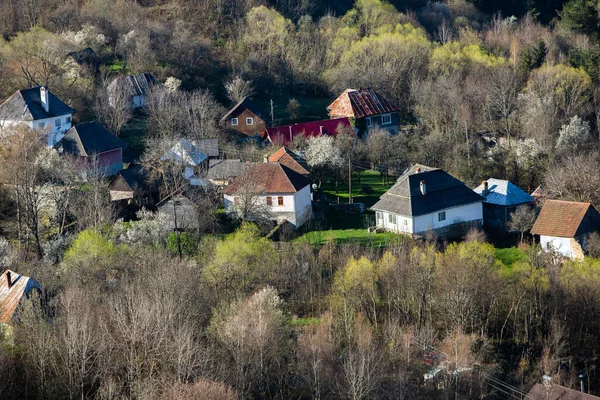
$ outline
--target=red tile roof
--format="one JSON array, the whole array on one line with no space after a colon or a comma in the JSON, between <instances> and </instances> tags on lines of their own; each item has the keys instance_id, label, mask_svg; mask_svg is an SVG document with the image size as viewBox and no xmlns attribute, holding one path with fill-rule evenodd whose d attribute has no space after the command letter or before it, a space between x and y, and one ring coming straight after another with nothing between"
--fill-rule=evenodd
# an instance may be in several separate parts
<instances>
[{"instance_id":1,"label":"red tile roof","mask_svg":"<svg viewBox=\"0 0 600 400\"><path fill-rule=\"evenodd\" d=\"M271 163L279 163L291 169L300 174L305 175L309 175L309 172L306 168L307 166L305 161L298 155L285 147L282 147L272 155L268 157L267 161Z\"/></svg>"},{"instance_id":2,"label":"red tile roof","mask_svg":"<svg viewBox=\"0 0 600 400\"><path fill-rule=\"evenodd\" d=\"M576 236L577 231L590 207L592 207L590 203L586 203L555 200L547 200L544 204L531 230L531 234L567 238L572 238Z\"/></svg>"},{"instance_id":3,"label":"red tile roof","mask_svg":"<svg viewBox=\"0 0 600 400\"><path fill-rule=\"evenodd\" d=\"M265 129L266 135L272 143L280 144L284 146L292 142L295 137L300 136L304 136L307 138L325 135L332 136L336 136L338 133L338 127L341 125L346 128L352 128L351 124L348 118L339 118L335 119L325 120L275 127Z\"/></svg>"},{"instance_id":4,"label":"red tile roof","mask_svg":"<svg viewBox=\"0 0 600 400\"><path fill-rule=\"evenodd\" d=\"M399 111L399 108L384 97L371 88L366 89L348 89L345 91L327 107L330 117L334 118L345 117L352 117L359 118L393 112Z\"/></svg>"},{"instance_id":5,"label":"red tile roof","mask_svg":"<svg viewBox=\"0 0 600 400\"><path fill-rule=\"evenodd\" d=\"M252 165L248 168L230 184L224 189L224 194L235 194L245 183L250 182L254 185L262 190L266 194L296 193L311 183L306 176L300 174L285 166L278 163L258 163Z\"/></svg>"}]
</instances>

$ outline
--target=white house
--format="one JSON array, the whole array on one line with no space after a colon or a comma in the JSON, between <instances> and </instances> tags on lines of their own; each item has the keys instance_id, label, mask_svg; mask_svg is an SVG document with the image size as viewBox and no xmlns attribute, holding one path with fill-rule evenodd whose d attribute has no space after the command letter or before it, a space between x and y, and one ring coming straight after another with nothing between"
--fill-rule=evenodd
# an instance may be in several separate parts
<instances>
[{"instance_id":1,"label":"white house","mask_svg":"<svg viewBox=\"0 0 600 400\"><path fill-rule=\"evenodd\" d=\"M600 215L590 203L586 203L554 200L546 200L531 230L531 234L539 235L541 248L546 251L554 251L563 256L573 259L584 259L583 249L585 250L589 233L597 230L600 226Z\"/></svg>"},{"instance_id":2,"label":"white house","mask_svg":"<svg viewBox=\"0 0 600 400\"><path fill-rule=\"evenodd\" d=\"M202 172L208 168L208 157L196 147L194 143L186 139L182 139L173 146L163 158L164 159L171 159L175 163L185 166L184 174L184 178L190 182L190 185L197 186L202 186L206 184L205 180L202 176Z\"/></svg>"},{"instance_id":3,"label":"white house","mask_svg":"<svg viewBox=\"0 0 600 400\"><path fill-rule=\"evenodd\" d=\"M307 177L279 163L259 163L251 165L229 185L224 190L224 201L226 213L231 215L239 212L243 202L251 202L254 207L262 209L273 220L279 222L286 220L297 228L309 221L312 215L312 208L310 188L310 182ZM244 198L249 195L252 198Z\"/></svg>"},{"instance_id":4,"label":"white house","mask_svg":"<svg viewBox=\"0 0 600 400\"><path fill-rule=\"evenodd\" d=\"M72 115L74 111L67 105L49 91L47 87L43 86L39 86L28 89L19 90L9 97L5 102L0 105L0 126L2 129L21 124L28 126L29 128L38 130L46 136L46 141L49 147L53 147L64 135L72 127Z\"/></svg>"},{"instance_id":5,"label":"white house","mask_svg":"<svg viewBox=\"0 0 600 400\"><path fill-rule=\"evenodd\" d=\"M415 165L406 171L388 191L382 195L380 199L372 208L376 213L376 226L392 232L419 236L431 230L441 235L453 235L452 229L463 223L481 225L483 221L483 198L470 189L462 182L442 170L419 165Z\"/></svg>"}]
</instances>

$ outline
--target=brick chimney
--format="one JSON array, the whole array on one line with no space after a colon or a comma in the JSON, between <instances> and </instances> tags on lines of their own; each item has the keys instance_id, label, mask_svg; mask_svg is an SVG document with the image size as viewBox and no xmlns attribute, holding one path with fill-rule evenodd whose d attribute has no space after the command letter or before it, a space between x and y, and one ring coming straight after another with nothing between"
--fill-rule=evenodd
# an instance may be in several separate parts
<instances>
[{"instance_id":1,"label":"brick chimney","mask_svg":"<svg viewBox=\"0 0 600 400\"><path fill-rule=\"evenodd\" d=\"M489 181L485 180L483 181L482 182L483 186L483 190L482 192L483 196L487 196L487 195L489 192L488 182Z\"/></svg>"},{"instance_id":2,"label":"brick chimney","mask_svg":"<svg viewBox=\"0 0 600 400\"><path fill-rule=\"evenodd\" d=\"M8 289L10 289L13 283L11 280L12 279L11 274L11 272L9 271L6 272L7 281L7 285Z\"/></svg>"},{"instance_id":3,"label":"brick chimney","mask_svg":"<svg viewBox=\"0 0 600 400\"><path fill-rule=\"evenodd\" d=\"M49 91L46 86L41 86L40 89L40 98L42 106L46 112L49 112Z\"/></svg>"}]
</instances>

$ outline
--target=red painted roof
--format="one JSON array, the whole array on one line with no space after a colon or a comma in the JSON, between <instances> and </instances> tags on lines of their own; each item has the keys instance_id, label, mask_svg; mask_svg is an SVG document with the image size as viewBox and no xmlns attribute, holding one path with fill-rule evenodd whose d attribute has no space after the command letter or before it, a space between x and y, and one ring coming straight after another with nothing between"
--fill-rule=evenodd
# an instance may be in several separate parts
<instances>
[{"instance_id":1,"label":"red painted roof","mask_svg":"<svg viewBox=\"0 0 600 400\"><path fill-rule=\"evenodd\" d=\"M358 90L352 89L348 89L341 94L336 100L327 107L330 116L334 118L343 117L352 117L359 118L387 113L396 112L400 109L373 89L368 88Z\"/></svg>"},{"instance_id":2,"label":"red painted roof","mask_svg":"<svg viewBox=\"0 0 600 400\"><path fill-rule=\"evenodd\" d=\"M266 129L266 134L270 141L284 146L290 143L296 136L315 137L324 135L335 136L338 134L338 126L341 125L347 128L352 128L351 124L348 118L336 118L338 119L333 119L310 122L276 127Z\"/></svg>"}]
</instances>

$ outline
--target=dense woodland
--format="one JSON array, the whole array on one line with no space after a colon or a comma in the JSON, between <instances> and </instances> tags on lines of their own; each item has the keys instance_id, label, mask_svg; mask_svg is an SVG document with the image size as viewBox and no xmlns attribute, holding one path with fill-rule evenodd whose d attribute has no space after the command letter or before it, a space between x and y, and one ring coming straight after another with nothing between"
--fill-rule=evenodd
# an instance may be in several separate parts
<instances>
[{"instance_id":1,"label":"dense woodland","mask_svg":"<svg viewBox=\"0 0 600 400\"><path fill-rule=\"evenodd\" d=\"M598 237L584 262L563 262L539 251L526 235L519 246L524 256L505 265L482 231L470 231L457 243L403 240L384 245L343 243L307 244L266 238L263 228L243 221L227 222L218 210L220 194L197 194L200 227L194 232L169 232L157 214L143 210L130 221L117 220L107 196L107 179L93 173L82 183L72 160L53 153L36 139L38 133L20 129L0 144L0 266L34 278L44 288L42 296L24 301L12 326L4 328L0 355L0 399L68 398L195 399L275 398L505 399L526 391L544 375L565 386L578 388L581 373L590 393L600 394L600 269ZM326 118L325 106L346 88L372 87L401 107L402 131L394 137L381 130L355 142L349 133L335 137L336 154L357 170L378 169L384 181L415 162L444 169L471 185L491 177L507 179L530 192L542 183L549 197L600 204L600 5L591 0L438 1L319 0L3 0L0 15L0 99L22 89L43 84L76 110L74 123L97 119L127 142L139 121L144 121L141 141L132 144L135 159L162 178L164 195L181 187L181 171L164 165L160 157L172 138L218 138L226 157L261 160L267 149L252 143L235 145L219 121L226 110L247 94L266 107L273 99L275 124ZM151 72L170 89L155 95L141 114L107 106L106 86L117 75ZM337 162L325 161L311 173L320 181L344 181ZM78 64L71 55L92 48L94 56ZM433 380L423 378L438 364L446 366ZM531 226L525 214L516 230L526 232ZM51 217L42 211L49 200L56 212ZM308 144L296 141L292 147L303 150Z\"/></svg>"}]
</instances>

